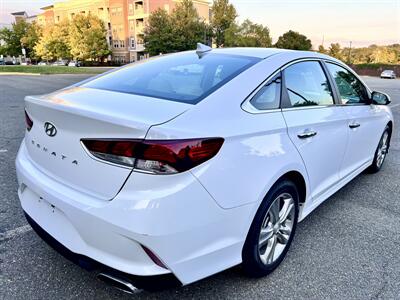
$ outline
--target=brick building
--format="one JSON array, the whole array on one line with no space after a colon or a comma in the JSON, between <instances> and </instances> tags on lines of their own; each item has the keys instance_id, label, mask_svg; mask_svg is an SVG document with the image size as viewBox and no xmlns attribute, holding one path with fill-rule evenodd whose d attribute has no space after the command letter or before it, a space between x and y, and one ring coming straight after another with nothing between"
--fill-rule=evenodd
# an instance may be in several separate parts
<instances>
[{"instance_id":1,"label":"brick building","mask_svg":"<svg viewBox=\"0 0 400 300\"><path fill-rule=\"evenodd\" d=\"M64 19L71 19L77 14L92 14L96 15L103 20L107 29L107 41L109 46L112 51L112 60L123 63L137 61L144 57L144 29L149 16L151 13L159 8L164 8L169 14L173 10L175 5L182 0L69 0L64 2L57 2L53 5L42 8L43 13L37 16L37 21L44 26L62 21ZM208 22L210 14L210 6L208 0L194 0L193 2L200 16Z\"/></svg>"}]
</instances>

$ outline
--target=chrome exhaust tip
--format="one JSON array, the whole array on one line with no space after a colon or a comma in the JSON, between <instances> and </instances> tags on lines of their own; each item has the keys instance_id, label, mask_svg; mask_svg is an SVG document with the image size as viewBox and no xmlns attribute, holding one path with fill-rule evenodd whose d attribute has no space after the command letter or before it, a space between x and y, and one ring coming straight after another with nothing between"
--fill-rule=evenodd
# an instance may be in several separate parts
<instances>
[{"instance_id":1,"label":"chrome exhaust tip","mask_svg":"<svg viewBox=\"0 0 400 300\"><path fill-rule=\"evenodd\" d=\"M140 290L134 286L129 282L123 279L119 278L107 273L98 273L97 278L107 284L112 286L117 289L130 294L138 293Z\"/></svg>"}]
</instances>

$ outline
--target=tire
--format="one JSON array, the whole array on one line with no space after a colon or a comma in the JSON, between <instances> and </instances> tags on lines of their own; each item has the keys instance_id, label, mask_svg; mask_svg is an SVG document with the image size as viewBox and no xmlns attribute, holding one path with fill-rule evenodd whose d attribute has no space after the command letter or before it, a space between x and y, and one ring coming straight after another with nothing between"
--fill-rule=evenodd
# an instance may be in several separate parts
<instances>
[{"instance_id":1,"label":"tire","mask_svg":"<svg viewBox=\"0 0 400 300\"><path fill-rule=\"evenodd\" d=\"M285 257L293 239L297 225L299 210L299 195L297 187L293 182L284 179L275 184L270 190L264 199L256 214L249 231L242 251L242 264L244 272L251 277L260 277L265 276L272 272L278 267ZM283 213L285 207L292 207L292 209L287 209L286 212L290 211L286 220L282 223ZM262 226L264 233L264 239L261 239L261 230ZM275 244L275 253L270 252ZM289 234L286 233L290 227L291 229ZM276 212L278 206L278 215ZM267 239L268 235L272 237Z\"/></svg>"},{"instance_id":2,"label":"tire","mask_svg":"<svg viewBox=\"0 0 400 300\"><path fill-rule=\"evenodd\" d=\"M368 167L368 172L371 173L376 173L380 171L382 167L388 152L390 143L391 133L389 126L386 126L384 131L382 135L376 150L375 153L373 162L369 168Z\"/></svg>"}]
</instances>

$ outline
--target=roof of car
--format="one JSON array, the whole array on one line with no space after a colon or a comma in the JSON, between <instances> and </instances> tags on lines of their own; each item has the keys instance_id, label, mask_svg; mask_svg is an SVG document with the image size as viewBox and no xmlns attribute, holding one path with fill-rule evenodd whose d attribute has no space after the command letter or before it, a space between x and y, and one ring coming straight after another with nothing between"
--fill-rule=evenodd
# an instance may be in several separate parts
<instances>
[{"instance_id":1,"label":"roof of car","mask_svg":"<svg viewBox=\"0 0 400 300\"><path fill-rule=\"evenodd\" d=\"M237 48L220 48L212 49L213 54L214 53L226 54L235 55L239 55L253 57L261 58L263 59L268 57L279 53L293 51L293 50L280 49L274 48L263 48L239 47Z\"/></svg>"}]
</instances>

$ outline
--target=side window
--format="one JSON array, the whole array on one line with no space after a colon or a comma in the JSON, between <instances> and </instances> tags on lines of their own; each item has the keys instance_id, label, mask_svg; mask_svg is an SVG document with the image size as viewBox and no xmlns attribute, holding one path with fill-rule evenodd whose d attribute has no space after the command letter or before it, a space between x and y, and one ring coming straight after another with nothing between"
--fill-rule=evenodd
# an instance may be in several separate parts
<instances>
[{"instance_id":1,"label":"side window","mask_svg":"<svg viewBox=\"0 0 400 300\"><path fill-rule=\"evenodd\" d=\"M368 92L364 85L350 72L344 68L332 63L327 63L328 70L334 78L339 91L340 96L343 104L353 104L368 103L369 95L368 97Z\"/></svg>"},{"instance_id":2,"label":"side window","mask_svg":"<svg viewBox=\"0 0 400 300\"><path fill-rule=\"evenodd\" d=\"M334 104L333 94L327 78L319 62L315 61L306 61L294 64L285 69L284 74L286 87L289 97L290 102L293 107L309 106L326 105L330 105Z\"/></svg>"},{"instance_id":3,"label":"side window","mask_svg":"<svg viewBox=\"0 0 400 300\"><path fill-rule=\"evenodd\" d=\"M251 100L250 103L256 108L260 110L276 109L280 107L281 84L281 78L280 73L266 83L256 94Z\"/></svg>"}]
</instances>

